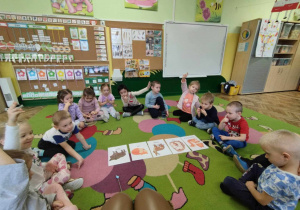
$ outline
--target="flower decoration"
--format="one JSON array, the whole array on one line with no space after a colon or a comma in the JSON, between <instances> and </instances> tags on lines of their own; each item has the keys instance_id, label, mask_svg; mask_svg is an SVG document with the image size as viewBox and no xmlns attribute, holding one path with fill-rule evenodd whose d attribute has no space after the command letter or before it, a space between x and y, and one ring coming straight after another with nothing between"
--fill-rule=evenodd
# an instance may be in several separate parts
<instances>
[{"instance_id":1,"label":"flower decoration","mask_svg":"<svg viewBox=\"0 0 300 210\"><path fill-rule=\"evenodd\" d=\"M67 74L67 76L71 76L69 77L73 76L73 72L72 71L68 71Z\"/></svg>"},{"instance_id":2,"label":"flower decoration","mask_svg":"<svg viewBox=\"0 0 300 210\"><path fill-rule=\"evenodd\" d=\"M20 71L17 73L20 77L24 77L25 76L25 72L24 71Z\"/></svg>"},{"instance_id":3,"label":"flower decoration","mask_svg":"<svg viewBox=\"0 0 300 210\"><path fill-rule=\"evenodd\" d=\"M58 73L57 73L59 77L63 77L64 76L64 72L62 71L58 71Z\"/></svg>"},{"instance_id":4,"label":"flower decoration","mask_svg":"<svg viewBox=\"0 0 300 210\"><path fill-rule=\"evenodd\" d=\"M82 75L83 74L79 71L76 71L75 75L76 73L76 77L77 75L78 77Z\"/></svg>"},{"instance_id":5,"label":"flower decoration","mask_svg":"<svg viewBox=\"0 0 300 210\"><path fill-rule=\"evenodd\" d=\"M48 73L49 77L54 77L55 75L56 74L52 71L51 71Z\"/></svg>"},{"instance_id":6,"label":"flower decoration","mask_svg":"<svg viewBox=\"0 0 300 210\"><path fill-rule=\"evenodd\" d=\"M205 8L203 11L203 17L206 22L210 17L212 15L210 13L210 9L209 8Z\"/></svg>"},{"instance_id":7,"label":"flower decoration","mask_svg":"<svg viewBox=\"0 0 300 210\"><path fill-rule=\"evenodd\" d=\"M201 0L200 3L200 8L203 9L206 7L206 4L204 0Z\"/></svg>"},{"instance_id":8,"label":"flower decoration","mask_svg":"<svg viewBox=\"0 0 300 210\"><path fill-rule=\"evenodd\" d=\"M45 77L45 75L46 75L44 71L39 71L38 73L40 77Z\"/></svg>"}]
</instances>

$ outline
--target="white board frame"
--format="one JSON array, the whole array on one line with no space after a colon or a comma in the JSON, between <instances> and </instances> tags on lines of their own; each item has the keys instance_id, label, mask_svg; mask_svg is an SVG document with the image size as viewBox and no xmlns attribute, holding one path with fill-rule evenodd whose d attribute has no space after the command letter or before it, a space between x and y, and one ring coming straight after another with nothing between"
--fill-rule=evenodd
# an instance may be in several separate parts
<instances>
[{"instance_id":1,"label":"white board frame","mask_svg":"<svg viewBox=\"0 0 300 210\"><path fill-rule=\"evenodd\" d=\"M189 72L189 77L205 77L211 75L221 75L223 63L226 44L228 29L228 25L208 23L188 23L180 22L166 21L164 27L164 47L163 70L163 78L170 77L181 77L184 73ZM169 38L168 34L171 31L168 31L168 27L171 24L178 24L178 26L188 27L191 26L191 28L198 25L200 26L199 29L203 29L203 27L207 27L208 30L210 26L211 27L224 27L225 34L221 34L220 42L223 44L218 46L221 48L221 52L218 56L216 62L219 62L219 66L212 71L212 70L206 67L202 67L200 74L194 73L202 66L199 59L194 59L190 56L192 49L186 49L181 52L178 50L172 50L172 53L176 51L177 55L183 54L182 59L175 58L175 60L181 62L183 66L188 66L192 63L195 67L192 70L187 68L181 68L177 65L173 65L179 69L175 69L170 66L170 62L175 62L172 58L170 53L168 53L168 46L173 46L178 44L178 42L174 42L175 37ZM185 42L190 40L179 40L183 46ZM199 43L194 44L199 44L204 40L199 39ZM206 40L206 44L209 41L214 42L211 40ZM180 57L182 56L178 56L176 57Z\"/></svg>"}]
</instances>

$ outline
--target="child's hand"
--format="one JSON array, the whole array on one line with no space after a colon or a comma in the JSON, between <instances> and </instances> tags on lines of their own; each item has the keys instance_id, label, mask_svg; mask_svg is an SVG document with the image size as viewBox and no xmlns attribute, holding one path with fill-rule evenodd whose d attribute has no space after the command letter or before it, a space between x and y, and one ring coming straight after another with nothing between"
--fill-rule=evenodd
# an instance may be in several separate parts
<instances>
[{"instance_id":1,"label":"child's hand","mask_svg":"<svg viewBox=\"0 0 300 210\"><path fill-rule=\"evenodd\" d=\"M105 102L108 103L109 103L109 99L107 98Z\"/></svg>"},{"instance_id":2,"label":"child's hand","mask_svg":"<svg viewBox=\"0 0 300 210\"><path fill-rule=\"evenodd\" d=\"M150 89L151 85L151 82L149 80L147 87L147 89Z\"/></svg>"},{"instance_id":3,"label":"child's hand","mask_svg":"<svg viewBox=\"0 0 300 210\"><path fill-rule=\"evenodd\" d=\"M207 116L207 113L205 109L201 109L201 113L205 116Z\"/></svg>"},{"instance_id":4,"label":"child's hand","mask_svg":"<svg viewBox=\"0 0 300 210\"><path fill-rule=\"evenodd\" d=\"M182 80L185 80L187 78L188 74L188 73L184 74L183 73Z\"/></svg>"},{"instance_id":5,"label":"child's hand","mask_svg":"<svg viewBox=\"0 0 300 210\"><path fill-rule=\"evenodd\" d=\"M122 96L123 101L126 103L128 103L128 96Z\"/></svg>"},{"instance_id":6,"label":"child's hand","mask_svg":"<svg viewBox=\"0 0 300 210\"><path fill-rule=\"evenodd\" d=\"M63 202L59 200L55 200L52 204L52 210L58 210L62 208L63 206L64 208L64 206Z\"/></svg>"},{"instance_id":7,"label":"child's hand","mask_svg":"<svg viewBox=\"0 0 300 210\"><path fill-rule=\"evenodd\" d=\"M224 141L225 140L229 140L228 137L229 136L219 135L220 138Z\"/></svg>"},{"instance_id":8,"label":"child's hand","mask_svg":"<svg viewBox=\"0 0 300 210\"><path fill-rule=\"evenodd\" d=\"M72 104L69 102L68 102L64 104L66 105L64 106L68 107Z\"/></svg>"},{"instance_id":9,"label":"child's hand","mask_svg":"<svg viewBox=\"0 0 300 210\"><path fill-rule=\"evenodd\" d=\"M87 145L83 145L83 147L85 150L89 150L91 147L91 145L85 144Z\"/></svg>"},{"instance_id":10,"label":"child's hand","mask_svg":"<svg viewBox=\"0 0 300 210\"><path fill-rule=\"evenodd\" d=\"M17 119L19 115L20 114L24 112L21 108L16 107L17 105L17 104L15 101L9 108L7 111L8 116L8 120L7 125L11 126L15 126L16 124Z\"/></svg>"},{"instance_id":11,"label":"child's hand","mask_svg":"<svg viewBox=\"0 0 300 210\"><path fill-rule=\"evenodd\" d=\"M222 121L225 122L223 123L229 122L229 118L227 116L226 114Z\"/></svg>"},{"instance_id":12,"label":"child's hand","mask_svg":"<svg viewBox=\"0 0 300 210\"><path fill-rule=\"evenodd\" d=\"M58 166L57 165L52 163L53 162L48 162L45 167L45 170L49 172L56 173L54 172L58 171Z\"/></svg>"},{"instance_id":13,"label":"child's hand","mask_svg":"<svg viewBox=\"0 0 300 210\"><path fill-rule=\"evenodd\" d=\"M166 110L166 117L170 116L169 115L169 111Z\"/></svg>"},{"instance_id":14,"label":"child's hand","mask_svg":"<svg viewBox=\"0 0 300 210\"><path fill-rule=\"evenodd\" d=\"M95 111L92 111L91 114L93 115L95 115L99 112Z\"/></svg>"},{"instance_id":15,"label":"child's hand","mask_svg":"<svg viewBox=\"0 0 300 210\"><path fill-rule=\"evenodd\" d=\"M77 163L76 164L78 167L79 170L82 165L84 161L84 160L80 155L80 158L79 158Z\"/></svg>"},{"instance_id":16,"label":"child's hand","mask_svg":"<svg viewBox=\"0 0 300 210\"><path fill-rule=\"evenodd\" d=\"M84 128L85 126L84 122L82 120L78 125L78 126L80 130Z\"/></svg>"},{"instance_id":17,"label":"child's hand","mask_svg":"<svg viewBox=\"0 0 300 210\"><path fill-rule=\"evenodd\" d=\"M197 108L197 114L200 115L201 109L199 108Z\"/></svg>"},{"instance_id":18,"label":"child's hand","mask_svg":"<svg viewBox=\"0 0 300 210\"><path fill-rule=\"evenodd\" d=\"M252 188L256 189L256 184L252 181L248 181L247 180L246 185L248 189L250 188Z\"/></svg>"},{"instance_id":19,"label":"child's hand","mask_svg":"<svg viewBox=\"0 0 300 210\"><path fill-rule=\"evenodd\" d=\"M157 104L153 106L153 108L158 109L160 108L160 105L157 105Z\"/></svg>"}]
</instances>

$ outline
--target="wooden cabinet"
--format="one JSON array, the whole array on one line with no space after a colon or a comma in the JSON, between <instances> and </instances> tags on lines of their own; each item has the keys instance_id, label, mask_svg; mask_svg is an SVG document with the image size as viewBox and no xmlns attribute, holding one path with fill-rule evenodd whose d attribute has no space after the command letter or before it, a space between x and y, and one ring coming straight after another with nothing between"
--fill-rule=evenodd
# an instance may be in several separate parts
<instances>
[{"instance_id":1,"label":"wooden cabinet","mask_svg":"<svg viewBox=\"0 0 300 210\"><path fill-rule=\"evenodd\" d=\"M284 89L286 82L288 74L289 76L290 66L272 66L270 69L268 77L266 83L264 92L269 92L280 91L283 89Z\"/></svg>"}]
</instances>

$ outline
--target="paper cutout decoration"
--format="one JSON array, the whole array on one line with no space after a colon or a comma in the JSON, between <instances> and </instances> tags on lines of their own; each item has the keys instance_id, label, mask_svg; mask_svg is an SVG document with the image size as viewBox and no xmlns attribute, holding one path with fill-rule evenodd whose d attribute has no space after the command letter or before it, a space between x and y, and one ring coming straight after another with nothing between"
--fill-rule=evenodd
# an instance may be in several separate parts
<instances>
[{"instance_id":1,"label":"paper cutout decoration","mask_svg":"<svg viewBox=\"0 0 300 210\"><path fill-rule=\"evenodd\" d=\"M88 39L87 34L87 29L85 28L78 28L79 38L80 39L88 40L86 39Z\"/></svg>"},{"instance_id":2,"label":"paper cutout decoration","mask_svg":"<svg viewBox=\"0 0 300 210\"><path fill-rule=\"evenodd\" d=\"M220 22L221 20L222 11L223 7L223 2L225 1L215 0L197 0L196 3L197 8L196 9L195 21L198 22Z\"/></svg>"},{"instance_id":3,"label":"paper cutout decoration","mask_svg":"<svg viewBox=\"0 0 300 210\"><path fill-rule=\"evenodd\" d=\"M72 69L65 69L65 74L66 80L74 80L74 70Z\"/></svg>"},{"instance_id":4,"label":"paper cutout decoration","mask_svg":"<svg viewBox=\"0 0 300 210\"><path fill-rule=\"evenodd\" d=\"M122 43L121 30L120 28L111 28L111 40L112 44L120 44Z\"/></svg>"},{"instance_id":5,"label":"paper cutout decoration","mask_svg":"<svg viewBox=\"0 0 300 210\"><path fill-rule=\"evenodd\" d=\"M27 80L26 70L24 69L16 69L16 72L17 80Z\"/></svg>"},{"instance_id":6,"label":"paper cutout decoration","mask_svg":"<svg viewBox=\"0 0 300 210\"><path fill-rule=\"evenodd\" d=\"M124 4L125 8L129 8L136 9L144 10L157 11L158 9L158 0L124 0Z\"/></svg>"},{"instance_id":7,"label":"paper cutout decoration","mask_svg":"<svg viewBox=\"0 0 300 210\"><path fill-rule=\"evenodd\" d=\"M139 41L145 41L145 30L132 30L132 40Z\"/></svg>"},{"instance_id":8,"label":"paper cutout decoration","mask_svg":"<svg viewBox=\"0 0 300 210\"><path fill-rule=\"evenodd\" d=\"M64 14L74 15L89 16L94 16L93 11L93 1L91 0L82 0L78 1L68 0L60 1L62 0L51 0L52 11L53 13ZM71 23L71 19L68 20L64 19L63 20L59 19L53 18L52 22L58 22L62 21L64 22ZM90 22L89 20L77 20L77 24L86 24ZM49 23L49 19L48 17L48 21Z\"/></svg>"},{"instance_id":9,"label":"paper cutout decoration","mask_svg":"<svg viewBox=\"0 0 300 210\"><path fill-rule=\"evenodd\" d=\"M137 143L129 144L130 152L132 160L132 161L144 159L152 158L151 152L150 151L148 147L146 142L141 142Z\"/></svg>"},{"instance_id":10,"label":"paper cutout decoration","mask_svg":"<svg viewBox=\"0 0 300 210\"><path fill-rule=\"evenodd\" d=\"M190 150L181 138L171 138L169 139L165 139L165 141L169 147L173 154L185 153L190 151Z\"/></svg>"},{"instance_id":11,"label":"paper cutout decoration","mask_svg":"<svg viewBox=\"0 0 300 210\"><path fill-rule=\"evenodd\" d=\"M57 80L56 74L55 70L49 69L47 69L47 72L48 80Z\"/></svg>"},{"instance_id":12,"label":"paper cutout decoration","mask_svg":"<svg viewBox=\"0 0 300 210\"><path fill-rule=\"evenodd\" d=\"M36 69L32 68L33 69L27 69L27 73L29 81L30 80L38 80L38 78Z\"/></svg>"},{"instance_id":13,"label":"paper cutout decoration","mask_svg":"<svg viewBox=\"0 0 300 210\"><path fill-rule=\"evenodd\" d=\"M63 69L59 69L61 70L56 70L57 78L59 80L64 80L65 78L65 73Z\"/></svg>"},{"instance_id":14,"label":"paper cutout decoration","mask_svg":"<svg viewBox=\"0 0 300 210\"><path fill-rule=\"evenodd\" d=\"M130 159L127 147L126 145L120 145L122 146L113 147L109 147L108 150L108 166L111 166L125 163L130 162Z\"/></svg>"},{"instance_id":15,"label":"paper cutout decoration","mask_svg":"<svg viewBox=\"0 0 300 210\"><path fill-rule=\"evenodd\" d=\"M70 31L71 39L79 39L79 36L78 32L77 27L70 27Z\"/></svg>"},{"instance_id":16,"label":"paper cutout decoration","mask_svg":"<svg viewBox=\"0 0 300 210\"><path fill-rule=\"evenodd\" d=\"M83 70L81 69L75 69L74 72L75 80L82 80L83 78Z\"/></svg>"},{"instance_id":17,"label":"paper cutout decoration","mask_svg":"<svg viewBox=\"0 0 300 210\"><path fill-rule=\"evenodd\" d=\"M80 45L80 41L78 40L72 40L73 51L74 50L80 50L81 49Z\"/></svg>"},{"instance_id":18,"label":"paper cutout decoration","mask_svg":"<svg viewBox=\"0 0 300 210\"><path fill-rule=\"evenodd\" d=\"M147 143L151 152L153 157L159 157L169 155L173 154L172 153L163 139L159 139L161 140L148 141Z\"/></svg>"},{"instance_id":19,"label":"paper cutout decoration","mask_svg":"<svg viewBox=\"0 0 300 210\"><path fill-rule=\"evenodd\" d=\"M189 136L181 137L181 138L192 151L195 151L204 149L208 149L208 145L207 147L197 136L193 135Z\"/></svg>"},{"instance_id":20,"label":"paper cutout decoration","mask_svg":"<svg viewBox=\"0 0 300 210\"><path fill-rule=\"evenodd\" d=\"M80 40L80 43L81 51L89 51L89 47L88 42L87 40Z\"/></svg>"},{"instance_id":21,"label":"paper cutout decoration","mask_svg":"<svg viewBox=\"0 0 300 210\"><path fill-rule=\"evenodd\" d=\"M131 29L122 29L122 40L123 44L132 44L132 40Z\"/></svg>"},{"instance_id":22,"label":"paper cutout decoration","mask_svg":"<svg viewBox=\"0 0 300 210\"><path fill-rule=\"evenodd\" d=\"M38 69L37 72L38 72L38 76L39 80L47 80L47 73L45 69Z\"/></svg>"}]
</instances>

